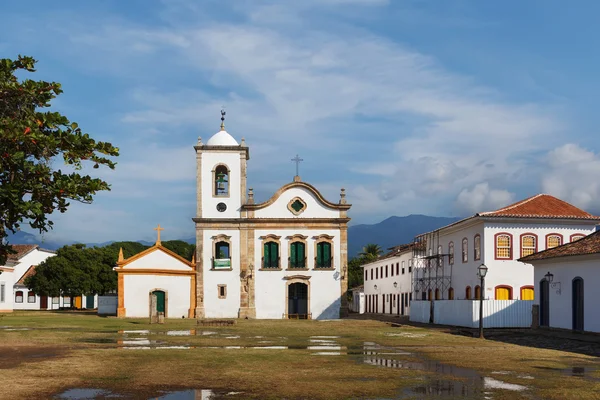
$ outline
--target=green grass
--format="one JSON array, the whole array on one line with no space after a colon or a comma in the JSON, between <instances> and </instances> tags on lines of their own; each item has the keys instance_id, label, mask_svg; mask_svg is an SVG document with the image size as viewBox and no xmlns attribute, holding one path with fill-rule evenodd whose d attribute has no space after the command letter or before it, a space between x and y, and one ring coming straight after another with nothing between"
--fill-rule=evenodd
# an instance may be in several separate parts
<instances>
[{"instance_id":1,"label":"green grass","mask_svg":"<svg viewBox=\"0 0 600 400\"><path fill-rule=\"evenodd\" d=\"M401 349L411 354L380 356L389 359L405 361L438 360L446 364L475 370L485 376L530 387L525 393L495 390L494 399L520 399L533 395L550 399L595 399L600 391L600 383L563 374L559 371L574 366L599 366L597 358L578 354L532 348L453 335L434 330L410 327L394 328L382 322L362 320L322 321L274 320L239 320L235 325L226 327L201 327L193 320L169 320L163 325L150 325L147 319L128 319L106 318L82 313L16 312L0 317L0 326L33 329L12 331L0 328L0 384L4 388L0 393L0 398L43 398L73 387L103 388L134 396L151 396L166 388L220 389L241 392L244 398L395 398L400 391L422 385L433 372L386 368L365 364L360 356L316 356L311 350L213 349L205 347L271 345L306 346L310 336L341 336L336 342L350 351L361 350L366 341ZM118 333L125 330L152 330L147 339L159 340L166 345L184 345L194 347L186 350L172 349L128 350L116 347L119 340L131 340L131 336ZM22 361L13 367L2 369L2 352ZM164 333L172 330L194 330L197 336L169 336ZM54 355L53 357L19 356L15 349ZM463 379L458 376L436 376L446 380ZM201 331L213 331L219 335L202 336ZM509 371L509 375L493 375L494 371ZM226 339L227 335L240 337L236 339ZM274 342L260 344L261 339ZM536 379L527 379L521 375L531 376Z\"/></svg>"}]
</instances>

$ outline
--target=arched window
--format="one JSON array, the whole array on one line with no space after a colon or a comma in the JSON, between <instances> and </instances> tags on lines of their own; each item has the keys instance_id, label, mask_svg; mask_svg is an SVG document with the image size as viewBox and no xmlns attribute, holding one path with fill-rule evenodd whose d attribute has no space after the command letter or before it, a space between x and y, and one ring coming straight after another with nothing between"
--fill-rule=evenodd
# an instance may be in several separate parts
<instances>
[{"instance_id":1,"label":"arched window","mask_svg":"<svg viewBox=\"0 0 600 400\"><path fill-rule=\"evenodd\" d=\"M212 237L213 243L213 248L212 269L231 269L231 237L223 234L221 234Z\"/></svg>"},{"instance_id":2,"label":"arched window","mask_svg":"<svg viewBox=\"0 0 600 400\"><path fill-rule=\"evenodd\" d=\"M572 236L571 234L570 241L573 242L574 242L581 239L585 237L585 235L581 234L573 234Z\"/></svg>"},{"instance_id":3,"label":"arched window","mask_svg":"<svg viewBox=\"0 0 600 400\"><path fill-rule=\"evenodd\" d=\"M466 288L465 294L465 298L468 300L472 299L471 298L471 288L472 287L468 286Z\"/></svg>"},{"instance_id":4,"label":"arched window","mask_svg":"<svg viewBox=\"0 0 600 400\"><path fill-rule=\"evenodd\" d=\"M520 288L520 292L521 300L534 300L534 287L532 286L523 286Z\"/></svg>"},{"instance_id":5,"label":"arched window","mask_svg":"<svg viewBox=\"0 0 600 400\"><path fill-rule=\"evenodd\" d=\"M221 164L217 165L213 171L214 189L214 196L218 196L229 197L229 170L227 166Z\"/></svg>"},{"instance_id":6,"label":"arched window","mask_svg":"<svg viewBox=\"0 0 600 400\"><path fill-rule=\"evenodd\" d=\"M464 263L468 262L468 239L466 238L465 237L462 241L462 262Z\"/></svg>"},{"instance_id":7,"label":"arched window","mask_svg":"<svg viewBox=\"0 0 600 400\"><path fill-rule=\"evenodd\" d=\"M286 237L288 241L289 245L288 252L289 252L288 261L288 268L298 268L302 269L307 268L306 257L306 239L309 237L298 234Z\"/></svg>"},{"instance_id":8,"label":"arched window","mask_svg":"<svg viewBox=\"0 0 600 400\"><path fill-rule=\"evenodd\" d=\"M449 256L448 254L449 264L452 265L454 264L454 242L450 242L449 245L448 250Z\"/></svg>"},{"instance_id":9,"label":"arched window","mask_svg":"<svg viewBox=\"0 0 600 400\"><path fill-rule=\"evenodd\" d=\"M450 300L454 300L454 290L453 288L449 288L448 291L448 299Z\"/></svg>"},{"instance_id":10,"label":"arched window","mask_svg":"<svg viewBox=\"0 0 600 400\"><path fill-rule=\"evenodd\" d=\"M325 241L321 241L316 244L316 251L315 268L333 268L332 246L330 242ZM383 277L383 266L381 271L382 279Z\"/></svg>"},{"instance_id":11,"label":"arched window","mask_svg":"<svg viewBox=\"0 0 600 400\"><path fill-rule=\"evenodd\" d=\"M263 255L262 253L262 269L280 269L280 236L270 234L259 238L263 241L262 246Z\"/></svg>"},{"instance_id":12,"label":"arched window","mask_svg":"<svg viewBox=\"0 0 600 400\"><path fill-rule=\"evenodd\" d=\"M527 256L537 252L537 235L528 233L521 235L521 257Z\"/></svg>"},{"instance_id":13,"label":"arched window","mask_svg":"<svg viewBox=\"0 0 600 400\"><path fill-rule=\"evenodd\" d=\"M481 288L478 284L475 288L474 294L475 296L474 298L479 300L481 297Z\"/></svg>"},{"instance_id":14,"label":"arched window","mask_svg":"<svg viewBox=\"0 0 600 400\"><path fill-rule=\"evenodd\" d=\"M30 291L28 293L28 303L36 303L36 296L34 292Z\"/></svg>"},{"instance_id":15,"label":"arched window","mask_svg":"<svg viewBox=\"0 0 600 400\"><path fill-rule=\"evenodd\" d=\"M546 249L550 249L556 247L557 247L563 244L563 239L562 235L558 234L550 234L546 236Z\"/></svg>"},{"instance_id":16,"label":"arched window","mask_svg":"<svg viewBox=\"0 0 600 400\"><path fill-rule=\"evenodd\" d=\"M23 291L17 291L15 294L15 303L23 303Z\"/></svg>"},{"instance_id":17,"label":"arched window","mask_svg":"<svg viewBox=\"0 0 600 400\"><path fill-rule=\"evenodd\" d=\"M368 271L366 268L364 271L365 274L364 281L368 281Z\"/></svg>"},{"instance_id":18,"label":"arched window","mask_svg":"<svg viewBox=\"0 0 600 400\"><path fill-rule=\"evenodd\" d=\"M511 286L505 285L499 285L495 287L495 299L498 300L512 300L513 298L513 290Z\"/></svg>"},{"instance_id":19,"label":"arched window","mask_svg":"<svg viewBox=\"0 0 600 400\"><path fill-rule=\"evenodd\" d=\"M481 236L478 234L476 234L474 238L474 260L480 260L481 258Z\"/></svg>"},{"instance_id":20,"label":"arched window","mask_svg":"<svg viewBox=\"0 0 600 400\"><path fill-rule=\"evenodd\" d=\"M505 233L499 233L495 235L495 245L496 249L495 253L496 259L501 260L508 260L512 259L512 235Z\"/></svg>"}]
</instances>

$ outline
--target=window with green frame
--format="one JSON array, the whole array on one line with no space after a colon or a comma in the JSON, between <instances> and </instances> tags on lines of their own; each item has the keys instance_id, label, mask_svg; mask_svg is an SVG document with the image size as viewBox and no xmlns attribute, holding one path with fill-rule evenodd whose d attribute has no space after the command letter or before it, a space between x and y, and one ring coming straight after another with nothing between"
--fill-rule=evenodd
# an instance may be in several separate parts
<instances>
[{"instance_id":1,"label":"window with green frame","mask_svg":"<svg viewBox=\"0 0 600 400\"><path fill-rule=\"evenodd\" d=\"M332 268L333 266L332 258L331 253L331 244L327 242L318 242L317 245L316 268Z\"/></svg>"},{"instance_id":2,"label":"window with green frame","mask_svg":"<svg viewBox=\"0 0 600 400\"><path fill-rule=\"evenodd\" d=\"M263 268L279 268L279 247L278 243L274 242L266 242L263 246L264 255L263 256Z\"/></svg>"},{"instance_id":3,"label":"window with green frame","mask_svg":"<svg viewBox=\"0 0 600 400\"><path fill-rule=\"evenodd\" d=\"M304 242L294 242L290 244L289 268L306 268L305 246Z\"/></svg>"}]
</instances>

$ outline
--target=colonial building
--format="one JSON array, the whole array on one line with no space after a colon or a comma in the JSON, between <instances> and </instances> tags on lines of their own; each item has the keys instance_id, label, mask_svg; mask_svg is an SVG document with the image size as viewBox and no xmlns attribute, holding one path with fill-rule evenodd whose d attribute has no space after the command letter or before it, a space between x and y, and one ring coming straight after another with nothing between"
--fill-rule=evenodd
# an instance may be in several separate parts
<instances>
[{"instance_id":1,"label":"colonial building","mask_svg":"<svg viewBox=\"0 0 600 400\"><path fill-rule=\"evenodd\" d=\"M534 268L535 296L535 304L539 305L540 326L593 332L600 333L600 320L597 307L600 299L600 295L595 290L600 284L600 230L586 237L579 240L521 258L522 262L532 264Z\"/></svg>"},{"instance_id":2,"label":"colonial building","mask_svg":"<svg viewBox=\"0 0 600 400\"><path fill-rule=\"evenodd\" d=\"M0 310L5 312L15 310L21 310L25 309L34 310L58 308L53 306L55 302L61 303L61 298L50 298L47 296L40 296L29 290L24 284L25 279L35 271L35 267L46 259L55 255L54 251L42 249L37 245L31 244L16 244L11 246L16 253L9 256L6 265L0 268L3 272L0 276Z\"/></svg>"},{"instance_id":3,"label":"colonial building","mask_svg":"<svg viewBox=\"0 0 600 400\"><path fill-rule=\"evenodd\" d=\"M247 188L247 164L250 152L243 138L239 144L225 129L222 123L221 130L204 143L199 139L195 147L197 164L197 208L194 220L196 228L196 302L195 317L200 318L299 318L330 319L346 315L348 309L346 297L347 285L347 213L351 206L346 203L344 188L337 203L328 201L315 187L301 180L297 173L291 183L284 184L267 202L255 203L252 189Z\"/></svg>"},{"instance_id":4,"label":"colonial building","mask_svg":"<svg viewBox=\"0 0 600 400\"><path fill-rule=\"evenodd\" d=\"M413 258L413 244L407 244L398 246L391 248L389 252L373 261L362 266L364 275L364 285L365 309L367 313L377 313L403 315L408 315L412 298L412 273L414 261Z\"/></svg>"},{"instance_id":5,"label":"colonial building","mask_svg":"<svg viewBox=\"0 0 600 400\"><path fill-rule=\"evenodd\" d=\"M147 317L161 313L167 318L193 317L195 308L196 271L194 260L189 261L161 245L160 234L161 229L160 225L155 229L159 232L155 245L125 260L121 249L115 269L118 276L118 288L117 317Z\"/></svg>"},{"instance_id":6,"label":"colonial building","mask_svg":"<svg viewBox=\"0 0 600 400\"><path fill-rule=\"evenodd\" d=\"M463 299L475 299L483 295L485 299L506 300L534 300L534 271L531 265L518 261L522 257L581 239L594 231L600 219L568 203L549 195L540 194L495 211L479 213L450 225L416 237L414 247L416 264L413 276L414 297L422 300ZM485 292L481 294L477 269L482 263L488 267L485 283Z\"/></svg>"}]
</instances>

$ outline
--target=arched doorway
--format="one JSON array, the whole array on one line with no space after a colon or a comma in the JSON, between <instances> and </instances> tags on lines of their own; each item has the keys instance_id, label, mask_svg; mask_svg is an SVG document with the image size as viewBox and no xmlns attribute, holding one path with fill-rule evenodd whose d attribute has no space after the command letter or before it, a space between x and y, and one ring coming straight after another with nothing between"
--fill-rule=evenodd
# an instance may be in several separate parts
<instances>
[{"instance_id":1,"label":"arched doorway","mask_svg":"<svg viewBox=\"0 0 600 400\"><path fill-rule=\"evenodd\" d=\"M540 326L548 327L549 325L549 281L543 278L540 282L540 311L539 309L540 317Z\"/></svg>"},{"instance_id":2,"label":"arched doorway","mask_svg":"<svg viewBox=\"0 0 600 400\"><path fill-rule=\"evenodd\" d=\"M572 326L573 330L578 331L584 331L584 283L582 277L575 277L572 282Z\"/></svg>"},{"instance_id":3,"label":"arched doorway","mask_svg":"<svg viewBox=\"0 0 600 400\"><path fill-rule=\"evenodd\" d=\"M308 285L300 282L288 284L288 318L307 319L309 318L308 303Z\"/></svg>"}]
</instances>

